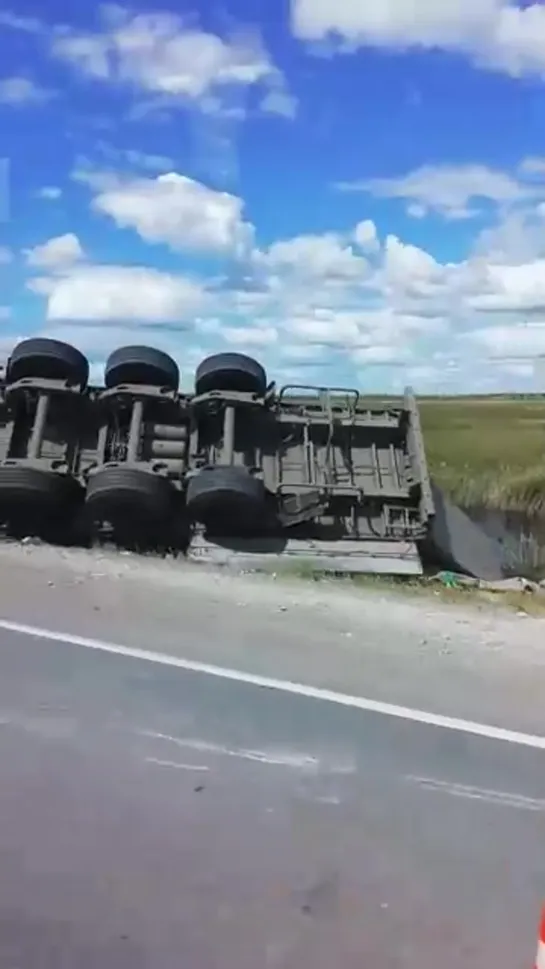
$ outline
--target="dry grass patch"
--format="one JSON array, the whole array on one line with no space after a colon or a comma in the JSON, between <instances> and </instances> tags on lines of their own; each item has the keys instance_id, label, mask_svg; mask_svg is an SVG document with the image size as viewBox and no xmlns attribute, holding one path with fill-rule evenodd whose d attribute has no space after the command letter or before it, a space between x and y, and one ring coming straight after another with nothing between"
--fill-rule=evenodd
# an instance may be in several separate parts
<instances>
[{"instance_id":1,"label":"dry grass patch","mask_svg":"<svg viewBox=\"0 0 545 969\"><path fill-rule=\"evenodd\" d=\"M467 507L483 507L522 512L530 516L545 515L545 397L521 398L493 398L426 398L419 401L426 451L430 470L436 481L457 503Z\"/></svg>"}]
</instances>

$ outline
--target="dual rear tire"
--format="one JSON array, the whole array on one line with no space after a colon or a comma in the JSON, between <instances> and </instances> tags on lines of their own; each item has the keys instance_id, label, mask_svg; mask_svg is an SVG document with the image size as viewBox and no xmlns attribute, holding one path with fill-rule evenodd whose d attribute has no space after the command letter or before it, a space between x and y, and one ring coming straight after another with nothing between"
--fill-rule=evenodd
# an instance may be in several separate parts
<instances>
[{"instance_id":1,"label":"dual rear tire","mask_svg":"<svg viewBox=\"0 0 545 969\"><path fill-rule=\"evenodd\" d=\"M105 387L112 388L123 384L146 385L177 391L180 383L180 373L177 363L167 354L148 346L127 346L114 351L108 359L105 369ZM229 391L263 396L267 389L267 379L265 370L256 360L244 354L238 353L219 353L207 358L198 366L195 377L195 394L198 396L216 391Z\"/></svg>"},{"instance_id":2,"label":"dual rear tire","mask_svg":"<svg viewBox=\"0 0 545 969\"><path fill-rule=\"evenodd\" d=\"M91 521L113 520L119 523L138 522L147 530L161 527L171 518L176 506L177 491L167 479L141 469L119 465L109 465L100 469L89 479L85 500L86 513ZM236 533L258 527L265 510L265 489L262 481L252 476L245 468L233 466L205 467L191 478L187 487L186 510L189 519L221 532L231 529ZM52 522L71 515L83 502L83 488L74 478L35 466L7 463L0 466L0 519L5 521L13 518ZM17 344L8 361L6 371L6 386L27 379L60 380L85 391L89 379L89 363L80 350L60 341L42 338L32 338ZM154 348L145 346L127 346L113 352L106 363L104 381L108 390L124 384L149 385L176 392L179 388L180 374L177 364L170 356ZM196 370L195 391L197 396L223 391L263 396L268 388L265 369L253 358L240 353L221 353L205 358Z\"/></svg>"},{"instance_id":3,"label":"dual rear tire","mask_svg":"<svg viewBox=\"0 0 545 969\"><path fill-rule=\"evenodd\" d=\"M68 474L56 472L40 466L16 462L12 463L8 461L0 466L0 521L28 533L56 533L67 532L81 507L83 499L83 489L79 482ZM19 343L11 353L6 366L6 386L8 390L20 381L31 380L52 380L61 381L76 391L82 392L86 389L89 377L89 365L85 356L73 346L56 340L41 338L30 338Z\"/></svg>"},{"instance_id":4,"label":"dual rear tire","mask_svg":"<svg viewBox=\"0 0 545 969\"><path fill-rule=\"evenodd\" d=\"M188 483L186 503L188 514L191 519L205 525L209 532L218 535L230 534L237 535L258 531L265 520L266 508L266 491L262 480L253 476L243 466L219 466L204 467ZM267 390L267 377L263 366L252 358L241 353L220 353L207 358L197 368L195 382L195 392L197 396L219 391L250 394L256 397L263 397Z\"/></svg>"},{"instance_id":5,"label":"dual rear tire","mask_svg":"<svg viewBox=\"0 0 545 969\"><path fill-rule=\"evenodd\" d=\"M42 338L30 338L19 343L12 352L6 365L6 382L8 386L20 380L27 379L60 380L71 386L79 386L82 391L86 388L89 377L89 364L85 356L73 346L57 340Z\"/></svg>"},{"instance_id":6,"label":"dual rear tire","mask_svg":"<svg viewBox=\"0 0 545 969\"><path fill-rule=\"evenodd\" d=\"M228 534L237 535L255 532L264 521L266 506L266 493L263 481L253 476L244 467L219 465L204 468L191 478L187 487L186 506L190 520L203 524L211 534L222 535Z\"/></svg>"},{"instance_id":7,"label":"dual rear tire","mask_svg":"<svg viewBox=\"0 0 545 969\"><path fill-rule=\"evenodd\" d=\"M176 504L176 491L168 480L151 472L119 465L103 467L90 478L85 502L93 520L107 520L117 523L136 520L147 530L159 529L172 518ZM203 524L210 530L223 533L231 528L235 534L258 528L265 511L265 491L263 482L249 474L245 468L230 466L205 467L189 480L186 495L186 514L189 521ZM179 388L180 376L178 366L168 355L149 347L135 346L117 349L106 362L105 385L110 388L124 384L149 385L175 391ZM195 393L199 396L220 391L243 393L263 396L267 389L267 378L264 368L252 358L240 353L222 353L205 358L196 370Z\"/></svg>"},{"instance_id":8,"label":"dual rear tire","mask_svg":"<svg viewBox=\"0 0 545 969\"><path fill-rule=\"evenodd\" d=\"M81 528L84 500L84 490L78 481L71 476L42 468L21 464L5 464L0 466L0 522L9 532L18 536L36 536L57 542L72 541L85 544L87 540L86 530Z\"/></svg>"}]
</instances>

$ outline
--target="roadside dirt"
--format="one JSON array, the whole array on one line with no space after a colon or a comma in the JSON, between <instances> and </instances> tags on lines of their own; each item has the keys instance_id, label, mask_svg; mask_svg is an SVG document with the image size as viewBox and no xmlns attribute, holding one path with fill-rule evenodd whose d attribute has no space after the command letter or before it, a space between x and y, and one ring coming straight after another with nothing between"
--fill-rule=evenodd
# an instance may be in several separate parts
<instances>
[{"instance_id":1,"label":"roadside dirt","mask_svg":"<svg viewBox=\"0 0 545 969\"><path fill-rule=\"evenodd\" d=\"M0 546L0 619L182 657L192 662L207 663L351 693L449 715L540 732L543 726L542 702L545 667L545 620L487 605L445 604L441 596L412 596L389 589L332 581L315 582L287 575L239 575L185 563L107 551L69 550L29 544Z\"/></svg>"},{"instance_id":2,"label":"roadside dirt","mask_svg":"<svg viewBox=\"0 0 545 969\"><path fill-rule=\"evenodd\" d=\"M52 600L58 586L70 582L74 594L85 596L91 586L96 596L108 600L131 589L134 595L163 593L162 604L177 602L181 605L186 596L245 607L260 607L325 615L345 626L377 624L381 629L455 636L460 646L467 645L473 650L482 642L506 649L545 652L545 618L516 613L503 607L503 597L476 598L473 593L434 587L398 586L382 581L314 580L285 572L266 574L241 573L188 564L182 560L163 559L107 550L60 549L42 544L14 544L0 545L1 600L5 603L8 590L10 602L29 601L23 585L33 575ZM21 581L21 568L26 578Z\"/></svg>"}]
</instances>

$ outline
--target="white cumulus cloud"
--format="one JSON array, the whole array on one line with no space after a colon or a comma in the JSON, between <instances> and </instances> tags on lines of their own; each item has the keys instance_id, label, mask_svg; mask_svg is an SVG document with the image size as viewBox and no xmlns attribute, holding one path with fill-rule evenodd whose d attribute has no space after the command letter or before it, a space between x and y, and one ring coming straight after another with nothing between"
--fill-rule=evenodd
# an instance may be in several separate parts
<instances>
[{"instance_id":1,"label":"white cumulus cloud","mask_svg":"<svg viewBox=\"0 0 545 969\"><path fill-rule=\"evenodd\" d=\"M90 77L133 87L150 95L206 103L206 99L237 88L243 90L259 85L279 94L287 92L281 73L273 63L257 33L249 30L238 30L227 38L198 28L186 18L164 11L132 14L119 7L103 6L100 10L101 28L93 33L71 30L58 31L53 42L53 55L70 63Z\"/></svg>"},{"instance_id":2,"label":"white cumulus cloud","mask_svg":"<svg viewBox=\"0 0 545 969\"><path fill-rule=\"evenodd\" d=\"M196 281L142 267L112 266L76 266L64 275L36 281L30 286L34 289L47 295L47 319L51 321L96 322L107 323L132 322L146 324L180 324L192 320L205 304L206 297L203 287Z\"/></svg>"},{"instance_id":3,"label":"white cumulus cloud","mask_svg":"<svg viewBox=\"0 0 545 969\"><path fill-rule=\"evenodd\" d=\"M438 165L426 165L398 177L366 179L358 181L340 183L337 187L343 191L362 192L378 198L389 199L398 199L406 203L408 212L414 217L421 218L431 211L451 219L464 219L472 216L483 202L510 204L545 196L543 183L525 180L523 176L537 173L521 166L519 177L480 164L454 165Z\"/></svg>"},{"instance_id":4,"label":"white cumulus cloud","mask_svg":"<svg viewBox=\"0 0 545 969\"><path fill-rule=\"evenodd\" d=\"M147 242L163 242L182 253L240 253L244 239L246 260L229 264L221 278L197 280L144 267L93 265L74 234L56 237L27 254L29 263L42 271L27 285L44 300L49 331L72 326L76 345L78 330L97 360L103 360L107 349L133 329L183 361L188 332L203 342L198 352L239 347L262 359L274 377L323 383L345 381L379 389L398 389L413 378L419 389L488 390L515 387L537 387L535 364L542 357L545 308L545 246L540 219L532 202L502 208L495 223L480 233L472 251L460 262L444 263L405 236L378 232L374 221L365 218L344 230L282 238L262 249L253 248L253 228L245 222L242 199L216 191L176 173L142 179L89 171L83 179L92 191L94 207L123 227L132 227ZM513 179L527 178L538 189L542 181L538 157L520 164Z\"/></svg>"},{"instance_id":5,"label":"white cumulus cloud","mask_svg":"<svg viewBox=\"0 0 545 969\"><path fill-rule=\"evenodd\" d=\"M538 259L531 262L518 265L490 265L486 267L482 283L482 291L470 297L470 305L477 310L497 312L511 311L519 313L540 311L545 313L545 259Z\"/></svg>"},{"instance_id":6,"label":"white cumulus cloud","mask_svg":"<svg viewBox=\"0 0 545 969\"><path fill-rule=\"evenodd\" d=\"M39 86L31 78L24 76L12 76L0 79L0 103L8 105L17 106L40 103L49 99L53 96L53 92Z\"/></svg>"},{"instance_id":7,"label":"white cumulus cloud","mask_svg":"<svg viewBox=\"0 0 545 969\"><path fill-rule=\"evenodd\" d=\"M75 234L69 233L52 238L45 243L26 251L28 266L51 270L62 269L84 258L84 253L79 240Z\"/></svg>"},{"instance_id":8,"label":"white cumulus cloud","mask_svg":"<svg viewBox=\"0 0 545 969\"><path fill-rule=\"evenodd\" d=\"M299 39L311 42L330 40L336 43L337 50L351 51L358 47L369 46L404 51L412 48L437 49L461 53L478 66L502 71L516 77L533 73L542 74L545 70L545 7L537 2L521 5L510 0L391 0L376 3L348 0L292 0L291 7L292 30Z\"/></svg>"},{"instance_id":9,"label":"white cumulus cloud","mask_svg":"<svg viewBox=\"0 0 545 969\"><path fill-rule=\"evenodd\" d=\"M380 245L376 227L372 220L362 220L356 227L353 234L354 241L359 248L367 252L374 252L378 249Z\"/></svg>"},{"instance_id":10,"label":"white cumulus cloud","mask_svg":"<svg viewBox=\"0 0 545 969\"><path fill-rule=\"evenodd\" d=\"M119 227L135 229L146 242L165 243L174 249L242 255L252 243L252 228L243 218L244 204L240 198L225 192L218 192L188 177L172 172L156 177L119 180L95 196L93 203L94 209L112 217Z\"/></svg>"},{"instance_id":11,"label":"white cumulus cloud","mask_svg":"<svg viewBox=\"0 0 545 969\"><path fill-rule=\"evenodd\" d=\"M306 317L295 317L288 321L287 327L291 336L302 342L326 346L336 346L353 347L359 345L362 341L361 320L349 313L330 311L324 311L316 308L313 315Z\"/></svg>"},{"instance_id":12,"label":"white cumulus cloud","mask_svg":"<svg viewBox=\"0 0 545 969\"><path fill-rule=\"evenodd\" d=\"M264 266L272 273L290 273L302 278L342 279L351 278L363 278L368 272L368 263L362 256L357 254L350 243L337 233L328 233L321 235L304 235L274 243L265 252L257 253L255 258L258 265Z\"/></svg>"},{"instance_id":13,"label":"white cumulus cloud","mask_svg":"<svg viewBox=\"0 0 545 969\"><path fill-rule=\"evenodd\" d=\"M440 283L444 270L431 254L421 248L401 241L397 236L389 235L385 242L383 268L385 282L387 286L422 295L431 295L435 286Z\"/></svg>"},{"instance_id":14,"label":"white cumulus cloud","mask_svg":"<svg viewBox=\"0 0 545 969\"><path fill-rule=\"evenodd\" d=\"M511 358L515 364L518 358L521 363L526 357L531 363L539 356L545 356L545 322L532 323L502 324L479 328L470 334L469 338L474 348L480 346L493 358Z\"/></svg>"},{"instance_id":15,"label":"white cumulus cloud","mask_svg":"<svg viewBox=\"0 0 545 969\"><path fill-rule=\"evenodd\" d=\"M277 342L278 338L278 332L276 328L269 326L260 327L254 326L245 326L233 327L220 327L221 338L228 343L238 347L250 347L259 348L271 346Z\"/></svg>"}]
</instances>

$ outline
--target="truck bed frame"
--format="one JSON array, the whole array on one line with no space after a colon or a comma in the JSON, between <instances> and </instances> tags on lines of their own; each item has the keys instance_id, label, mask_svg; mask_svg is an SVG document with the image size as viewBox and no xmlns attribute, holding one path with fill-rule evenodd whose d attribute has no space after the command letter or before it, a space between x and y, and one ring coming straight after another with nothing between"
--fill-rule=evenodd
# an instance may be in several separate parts
<instances>
[{"instance_id":1,"label":"truck bed frame","mask_svg":"<svg viewBox=\"0 0 545 969\"><path fill-rule=\"evenodd\" d=\"M399 401L366 400L357 390L302 385L278 387L266 381L260 364L241 354L220 354L206 360L197 371L194 393L178 391L175 362L151 348L123 348L111 356L116 366L107 364L104 387L87 385L88 364L78 351L56 341L26 340L16 348L0 381L0 524L19 533L30 528L50 536L72 533L94 540L107 533L122 545L138 540L159 547L175 547L197 560L248 563L311 559L325 570L420 574L423 569L420 549L429 540L436 509L416 400L409 387ZM210 381L210 361L221 361L212 372L224 378Z\"/></svg>"}]
</instances>

